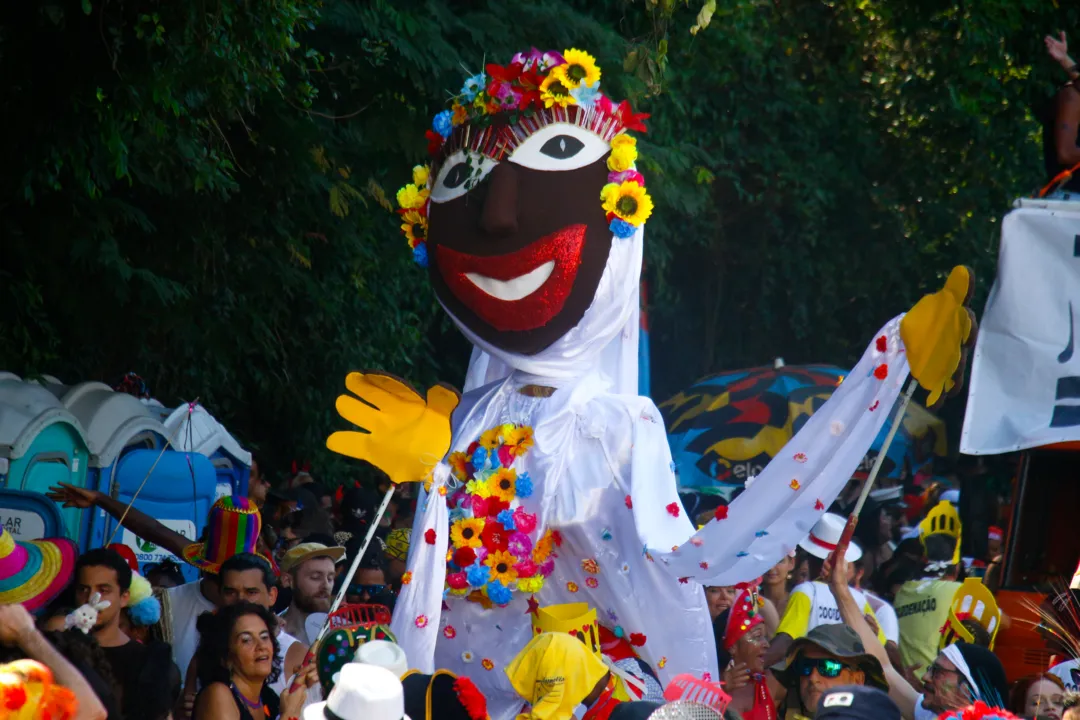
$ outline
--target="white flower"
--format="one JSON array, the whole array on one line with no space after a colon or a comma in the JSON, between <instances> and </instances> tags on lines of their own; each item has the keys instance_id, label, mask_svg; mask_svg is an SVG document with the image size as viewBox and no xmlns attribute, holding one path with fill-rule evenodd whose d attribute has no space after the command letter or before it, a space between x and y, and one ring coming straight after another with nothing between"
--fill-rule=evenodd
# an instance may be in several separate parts
<instances>
[{"instance_id":1,"label":"white flower","mask_svg":"<svg viewBox=\"0 0 1080 720\"><path fill-rule=\"evenodd\" d=\"M475 658L472 652L467 650L461 653L461 657L462 661L466 663L472 663Z\"/></svg>"},{"instance_id":2,"label":"white flower","mask_svg":"<svg viewBox=\"0 0 1080 720\"><path fill-rule=\"evenodd\" d=\"M751 474L752 475L748 475L744 483L744 488L749 489L752 484L756 479L756 476Z\"/></svg>"},{"instance_id":3,"label":"white flower","mask_svg":"<svg viewBox=\"0 0 1080 720\"><path fill-rule=\"evenodd\" d=\"M845 431L846 427L844 423L838 420L830 422L830 433L834 436L840 436Z\"/></svg>"}]
</instances>

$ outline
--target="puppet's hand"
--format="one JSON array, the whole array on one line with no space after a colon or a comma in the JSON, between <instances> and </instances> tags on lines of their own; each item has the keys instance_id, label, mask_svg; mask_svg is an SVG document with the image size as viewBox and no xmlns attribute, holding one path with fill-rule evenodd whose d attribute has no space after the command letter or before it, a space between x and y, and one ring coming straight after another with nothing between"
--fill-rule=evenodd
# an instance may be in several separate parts
<instances>
[{"instance_id":1,"label":"puppet's hand","mask_svg":"<svg viewBox=\"0 0 1080 720\"><path fill-rule=\"evenodd\" d=\"M327 440L327 446L331 451L367 461L384 471L394 483L425 481L436 465L448 452L451 441L450 416L460 400L457 390L437 384L428 390L426 400L405 382L386 374L353 372L346 377L346 388L356 396L342 395L337 398L336 409L342 417L366 432L342 431L333 433Z\"/></svg>"}]
</instances>

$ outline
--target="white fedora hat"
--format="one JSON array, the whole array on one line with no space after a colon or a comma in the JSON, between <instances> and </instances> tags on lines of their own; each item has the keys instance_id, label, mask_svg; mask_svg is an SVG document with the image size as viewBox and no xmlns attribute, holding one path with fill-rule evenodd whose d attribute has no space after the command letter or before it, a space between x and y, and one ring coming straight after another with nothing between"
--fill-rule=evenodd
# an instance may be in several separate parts
<instances>
[{"instance_id":1,"label":"white fedora hat","mask_svg":"<svg viewBox=\"0 0 1080 720\"><path fill-rule=\"evenodd\" d=\"M374 665L348 663L342 668L337 682L325 701L307 706L303 711L303 720L409 720L404 711L404 695L401 682L390 670Z\"/></svg>"},{"instance_id":2,"label":"white fedora hat","mask_svg":"<svg viewBox=\"0 0 1080 720\"><path fill-rule=\"evenodd\" d=\"M360 645L354 654L353 663L381 666L393 672L395 676L399 678L408 672L409 668L406 652L397 644L386 640L373 640Z\"/></svg>"},{"instance_id":3,"label":"white fedora hat","mask_svg":"<svg viewBox=\"0 0 1080 720\"><path fill-rule=\"evenodd\" d=\"M845 518L832 513L825 513L812 528L810 534L798 545L814 557L826 559L836 548L847 522ZM856 562L862 555L862 550L853 540L849 545L845 554L845 559L849 562Z\"/></svg>"}]
</instances>

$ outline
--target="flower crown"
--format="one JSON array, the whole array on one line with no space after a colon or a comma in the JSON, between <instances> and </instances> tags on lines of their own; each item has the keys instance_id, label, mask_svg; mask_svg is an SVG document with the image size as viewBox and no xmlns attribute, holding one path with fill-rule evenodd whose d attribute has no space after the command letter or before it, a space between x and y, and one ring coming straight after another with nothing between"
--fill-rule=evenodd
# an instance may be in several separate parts
<instances>
[{"instance_id":1,"label":"flower crown","mask_svg":"<svg viewBox=\"0 0 1080 720\"><path fill-rule=\"evenodd\" d=\"M592 55L578 49L543 52L534 49L516 54L508 65L487 64L486 71L468 78L459 93L451 100L451 108L438 113L426 133L429 155L438 162L458 150L466 150L500 163L531 135L554 123L568 123L589 130L610 145L608 184L602 189L600 199L613 235L626 240L650 217L653 205L641 174L636 170L637 151L635 138L624 133L631 131L645 132L646 114L635 114L626 100L616 104L599 90L601 71ZM418 265L427 266L428 213L432 186L432 165L420 165L413 168L412 181L396 193L402 229ZM474 177L464 180L464 189L471 189L478 180ZM496 115L507 120L496 124Z\"/></svg>"}]
</instances>

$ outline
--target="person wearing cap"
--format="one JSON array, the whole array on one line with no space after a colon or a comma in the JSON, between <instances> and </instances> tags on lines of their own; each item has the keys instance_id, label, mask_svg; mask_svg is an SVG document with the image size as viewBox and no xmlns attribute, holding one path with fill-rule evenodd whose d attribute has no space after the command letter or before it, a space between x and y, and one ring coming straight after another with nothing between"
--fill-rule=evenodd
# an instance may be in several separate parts
<instances>
[{"instance_id":1,"label":"person wearing cap","mask_svg":"<svg viewBox=\"0 0 1080 720\"><path fill-rule=\"evenodd\" d=\"M773 662L783 656L792 641L805 636L813 629L821 625L841 623L840 614L835 600L827 583L816 580L820 575L825 560L836 547L846 524L846 519L832 513L824 513L813 527L809 535L799 545L809 556L810 580L797 586L793 589L770 649L770 658ZM876 625L877 619L869 602L860 590L852 590L865 614L873 618ZM858 545L853 542L847 547L846 558L850 563L861 558L862 552ZM879 639L883 646L887 640L882 632ZM853 569L849 582L855 578Z\"/></svg>"},{"instance_id":2,"label":"person wearing cap","mask_svg":"<svg viewBox=\"0 0 1080 720\"><path fill-rule=\"evenodd\" d=\"M289 608L281 615L287 632L311 645L315 639L308 636L306 621L312 613L328 613L333 600L332 593L336 575L336 563L341 560L345 552L343 547L331 547L311 541L297 545L284 554L281 561L282 585L293 590Z\"/></svg>"},{"instance_id":3,"label":"person wearing cap","mask_svg":"<svg viewBox=\"0 0 1080 720\"><path fill-rule=\"evenodd\" d=\"M387 560L387 580L396 591L400 590L401 582L405 572L411 537L411 528L397 528L389 532L385 541L384 554Z\"/></svg>"},{"instance_id":4,"label":"person wearing cap","mask_svg":"<svg viewBox=\"0 0 1080 720\"><path fill-rule=\"evenodd\" d=\"M905 582L897 593L894 601L900 632L900 658L905 668L914 668L915 676L921 676L938 655L941 628L947 624L953 599L962 584L957 581L960 567L956 551L959 537L943 533L932 533L923 538L926 562L918 578Z\"/></svg>"},{"instance_id":5,"label":"person wearing cap","mask_svg":"<svg viewBox=\"0 0 1080 720\"><path fill-rule=\"evenodd\" d=\"M784 659L771 668L774 677L787 690L786 715L794 714L806 717L815 717L821 696L835 687L853 685L864 685L888 691L889 684L886 680L881 661L869 651L855 631L843 624L830 623L816 626L804 637L795 640L788 649ZM879 649L880 642L874 641Z\"/></svg>"},{"instance_id":6,"label":"person wearing cap","mask_svg":"<svg viewBox=\"0 0 1080 720\"><path fill-rule=\"evenodd\" d=\"M731 607L714 619L714 638L716 642L719 667L723 669L731 697L731 706L738 711L744 720L773 720L777 719L775 697L783 699L784 690L772 674L765 671L765 654L769 643L758 594L751 586L740 590Z\"/></svg>"},{"instance_id":7,"label":"person wearing cap","mask_svg":"<svg viewBox=\"0 0 1080 720\"><path fill-rule=\"evenodd\" d=\"M1007 697L1007 683L1004 669L999 659L988 649L961 642L949 645L940 652L921 677L922 693L918 692L890 662L884 648L870 641L875 635L846 584L845 578L848 572L848 564L844 558L839 558L830 572L830 583L839 606L844 623L856 632L869 652L877 658L884 670L890 696L900 709L905 720L932 720L943 713L961 709L978 700L991 706L1003 706Z\"/></svg>"},{"instance_id":8,"label":"person wearing cap","mask_svg":"<svg viewBox=\"0 0 1080 720\"><path fill-rule=\"evenodd\" d=\"M815 720L901 720L900 709L887 693L877 688L860 685L838 686L822 694L815 715Z\"/></svg>"},{"instance_id":9,"label":"person wearing cap","mask_svg":"<svg viewBox=\"0 0 1080 720\"><path fill-rule=\"evenodd\" d=\"M119 521L122 526L144 540L172 553L200 570L200 580L168 589L164 596L163 606L164 614L170 621L169 635L172 639L173 658L179 668L186 668L194 655L199 640L195 622L200 614L215 610L220 603L219 585L215 577L222 563L230 556L240 552L258 552L257 545L262 526L261 515L255 504L246 497L222 497L215 502L208 514L202 542L195 542L135 508L98 491L60 483L49 489L48 497L64 507L90 508L99 507Z\"/></svg>"},{"instance_id":10,"label":"person wearing cap","mask_svg":"<svg viewBox=\"0 0 1080 720\"><path fill-rule=\"evenodd\" d=\"M518 716L518 720L568 720L573 716L588 720L606 720L618 703L612 696L614 689L611 673L607 666L580 641L568 633L545 632L533 637L504 670L515 692L525 701L526 705Z\"/></svg>"}]
</instances>

